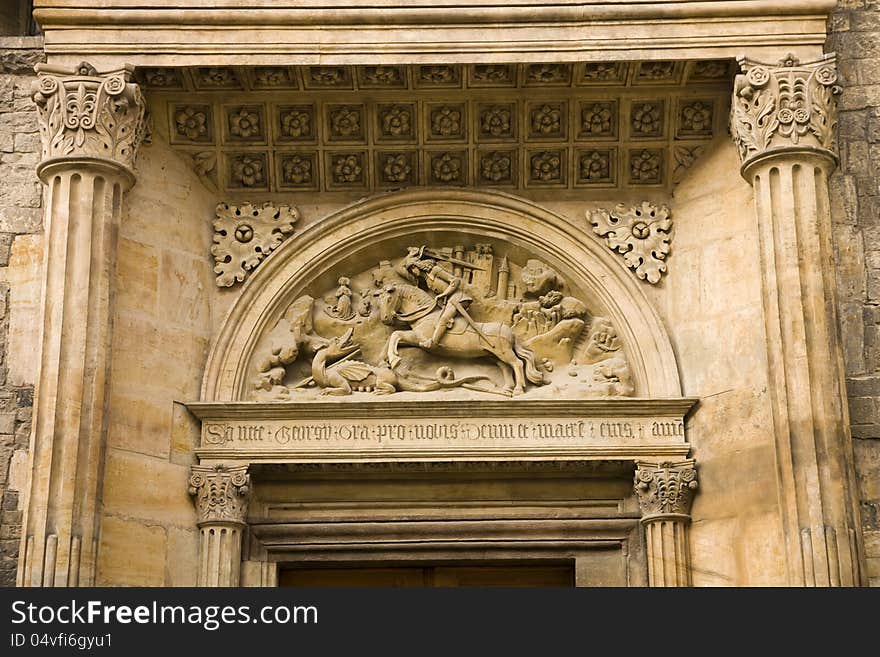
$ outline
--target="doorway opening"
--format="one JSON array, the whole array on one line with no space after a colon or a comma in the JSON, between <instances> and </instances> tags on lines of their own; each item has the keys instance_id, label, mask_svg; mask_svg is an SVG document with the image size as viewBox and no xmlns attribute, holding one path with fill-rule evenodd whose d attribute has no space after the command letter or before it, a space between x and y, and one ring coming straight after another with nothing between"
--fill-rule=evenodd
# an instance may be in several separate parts
<instances>
[{"instance_id":1,"label":"doorway opening","mask_svg":"<svg viewBox=\"0 0 880 657\"><path fill-rule=\"evenodd\" d=\"M283 567L279 573L279 585L294 587L462 587L485 586L520 587L573 587L575 583L574 559L563 562L514 563L506 562L434 563L399 565L392 563L295 567Z\"/></svg>"}]
</instances>

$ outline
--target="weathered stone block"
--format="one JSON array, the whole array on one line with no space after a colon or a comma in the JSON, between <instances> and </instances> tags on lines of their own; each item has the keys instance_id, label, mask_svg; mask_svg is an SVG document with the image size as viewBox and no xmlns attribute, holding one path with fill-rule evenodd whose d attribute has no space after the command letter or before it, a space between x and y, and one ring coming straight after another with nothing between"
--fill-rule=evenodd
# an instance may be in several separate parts
<instances>
[{"instance_id":1,"label":"weathered stone block","mask_svg":"<svg viewBox=\"0 0 880 657\"><path fill-rule=\"evenodd\" d=\"M105 516L102 523L99 552L101 556L98 563L96 582L98 586L161 586L165 584L165 572L167 547L166 532L164 527L111 516Z\"/></svg>"},{"instance_id":2,"label":"weathered stone block","mask_svg":"<svg viewBox=\"0 0 880 657\"><path fill-rule=\"evenodd\" d=\"M191 529L195 521L195 512L186 488L190 470L186 467L171 464L161 459L110 447L105 470L104 503L107 513L122 515L164 525L174 525Z\"/></svg>"}]
</instances>

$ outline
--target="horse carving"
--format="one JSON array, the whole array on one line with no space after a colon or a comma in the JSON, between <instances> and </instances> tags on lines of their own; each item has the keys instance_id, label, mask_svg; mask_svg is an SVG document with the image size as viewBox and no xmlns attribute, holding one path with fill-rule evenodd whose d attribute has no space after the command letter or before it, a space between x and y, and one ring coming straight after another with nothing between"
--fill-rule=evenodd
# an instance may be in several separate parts
<instances>
[{"instance_id":1,"label":"horse carving","mask_svg":"<svg viewBox=\"0 0 880 657\"><path fill-rule=\"evenodd\" d=\"M435 345L432 339L436 327L442 316L443 307L436 297L418 287L404 283L396 282L385 286L377 298L381 321L387 325L403 324L409 326L409 330L396 330L390 335L387 350L387 359L393 370L400 362L399 347L405 345L422 348L429 353L445 357L473 359L489 356L494 357L499 368L503 373L506 390L515 395L525 392L526 381L539 385L545 383L544 375L538 367L534 352L520 343L509 325L499 322L475 322L469 316L456 318Z\"/></svg>"}]
</instances>

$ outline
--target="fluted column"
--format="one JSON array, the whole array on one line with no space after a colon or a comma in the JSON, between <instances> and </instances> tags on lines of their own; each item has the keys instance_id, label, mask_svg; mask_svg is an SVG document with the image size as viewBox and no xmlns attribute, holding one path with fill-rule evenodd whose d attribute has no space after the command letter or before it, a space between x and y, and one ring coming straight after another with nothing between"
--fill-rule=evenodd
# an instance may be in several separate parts
<instances>
[{"instance_id":1,"label":"fluted column","mask_svg":"<svg viewBox=\"0 0 880 657\"><path fill-rule=\"evenodd\" d=\"M242 564L242 533L246 525L250 489L247 466L206 466L194 465L189 482L189 493L195 497L200 533L199 558L197 585L203 587L239 587Z\"/></svg>"},{"instance_id":2,"label":"fluted column","mask_svg":"<svg viewBox=\"0 0 880 657\"><path fill-rule=\"evenodd\" d=\"M642 514L641 522L645 529L647 546L649 585L653 587L683 587L692 585L690 558L689 531L691 502L698 485L693 459L674 463L657 463L637 462L634 487L638 498Z\"/></svg>"},{"instance_id":3,"label":"fluted column","mask_svg":"<svg viewBox=\"0 0 880 657\"><path fill-rule=\"evenodd\" d=\"M776 67L740 58L743 73L736 78L730 128L743 160L742 174L753 186L760 244L764 317L776 447L778 496L783 508L790 585L821 586L856 585L862 583L860 536L842 354L838 328L828 177L837 164L833 141L836 118L837 74L834 54L803 64L790 56Z\"/></svg>"},{"instance_id":4,"label":"fluted column","mask_svg":"<svg viewBox=\"0 0 880 657\"><path fill-rule=\"evenodd\" d=\"M43 152L37 173L46 186L45 239L41 347L35 393L30 493L26 514L18 576L19 586L85 586L94 584L100 487L106 425L105 402L113 311L114 273L122 193L134 183L132 168L143 131L144 104L139 88L131 82L132 68L100 74L86 63L73 72L38 64L33 98L38 110Z\"/></svg>"}]
</instances>

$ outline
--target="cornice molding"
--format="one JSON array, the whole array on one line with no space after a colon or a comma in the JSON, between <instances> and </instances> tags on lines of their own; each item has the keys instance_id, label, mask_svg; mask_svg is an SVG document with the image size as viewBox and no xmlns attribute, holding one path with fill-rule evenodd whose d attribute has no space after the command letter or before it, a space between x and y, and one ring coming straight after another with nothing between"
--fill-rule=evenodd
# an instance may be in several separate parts
<instances>
[{"instance_id":1,"label":"cornice molding","mask_svg":"<svg viewBox=\"0 0 880 657\"><path fill-rule=\"evenodd\" d=\"M745 50L757 57L773 57L790 50L802 58L819 55L825 39L825 20L836 4L833 0L746 0L622 2L478 3L403 3L390 7L355 1L344 7L327 7L325 3L253 3L246 9L229 2L157 0L149 10L118 0L95 9L88 0L35 0L35 16L46 34L46 49L52 61L91 57L119 61L120 57L137 65L233 64L246 54L251 64L273 63L273 59L284 54L290 63L408 62L414 63L472 61L475 54L488 56L483 61L573 61L642 58L674 59L735 56ZM198 40L190 38L194 29L211 28ZM405 38L414 29L419 29L420 39Z\"/></svg>"}]
</instances>

